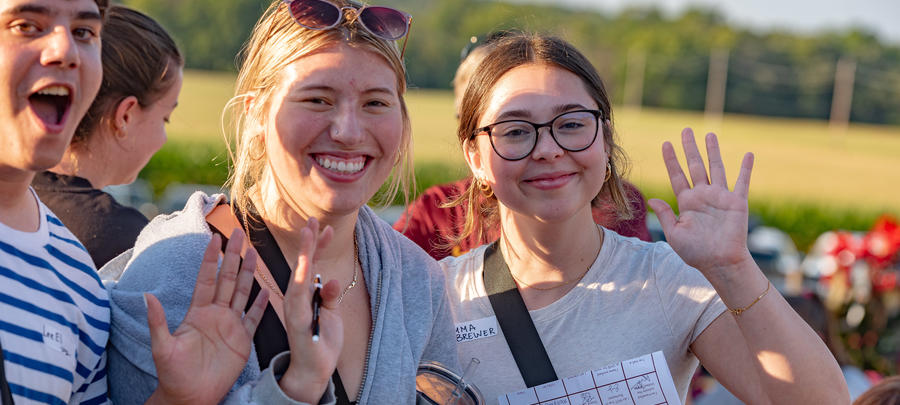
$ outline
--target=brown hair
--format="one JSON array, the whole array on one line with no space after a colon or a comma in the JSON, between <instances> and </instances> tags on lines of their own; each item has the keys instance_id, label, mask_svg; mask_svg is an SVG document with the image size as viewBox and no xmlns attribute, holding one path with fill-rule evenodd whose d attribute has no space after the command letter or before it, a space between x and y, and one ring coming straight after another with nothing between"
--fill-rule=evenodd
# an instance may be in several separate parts
<instances>
[{"instance_id":1,"label":"brown hair","mask_svg":"<svg viewBox=\"0 0 900 405\"><path fill-rule=\"evenodd\" d=\"M105 18L109 5L109 1L107 0L94 0L98 7L101 17Z\"/></svg>"},{"instance_id":2,"label":"brown hair","mask_svg":"<svg viewBox=\"0 0 900 405\"><path fill-rule=\"evenodd\" d=\"M289 65L298 59L331 45L342 43L372 52L382 57L395 73L403 123L403 130L399 152L389 186L383 197L383 204L389 204L398 192L402 192L407 203L410 188L414 186L411 149L411 127L404 98L406 87L406 72L399 51L394 43L377 37L363 29L358 29L355 17L345 18L335 29L315 30L302 27L292 18L286 4L279 0L272 2L256 24L242 54L243 59L236 83L235 95L226 107L225 114L230 113L230 128L226 133L233 132L233 143L226 137L233 166L226 186L230 187L231 202L245 215L249 210L251 198L249 191L259 182L268 167L262 129L272 96L280 83L281 72ZM349 1L335 1L339 7L351 5ZM253 100L252 107L248 107L249 100Z\"/></svg>"},{"instance_id":3,"label":"brown hair","mask_svg":"<svg viewBox=\"0 0 900 405\"><path fill-rule=\"evenodd\" d=\"M88 111L80 122L72 139L73 144L84 144L101 124L112 119L118 104L127 97L132 96L136 97L140 106L146 108L156 102L174 83L178 69L185 63L174 41L156 21L141 12L119 5L112 5L106 11L106 20L101 32L102 44L102 59L103 79L99 91Z\"/></svg>"},{"instance_id":4,"label":"brown hair","mask_svg":"<svg viewBox=\"0 0 900 405\"><path fill-rule=\"evenodd\" d=\"M883 380L856 398L852 405L900 405L900 376L892 376Z\"/></svg>"},{"instance_id":5,"label":"brown hair","mask_svg":"<svg viewBox=\"0 0 900 405\"><path fill-rule=\"evenodd\" d=\"M612 201L618 220L632 219L633 215L624 190L622 176L627 166L627 157L617 143L612 121L611 106L604 86L596 70L583 54L567 42L556 37L525 33L516 33L498 39L492 43L482 63L477 67L465 91L459 111L458 139L463 146L474 132L481 117L487 108L489 99L494 87L503 75L514 68L530 64L548 64L570 71L581 79L587 92L597 104L602 114L603 142L609 147L610 176L592 202L597 205L600 200ZM457 236L457 243L472 234L483 235L495 226L498 221L496 196L485 197L481 194L477 180L472 181L468 189L457 199L450 202L449 206L466 205L466 219L462 234ZM475 146L469 142L470 149Z\"/></svg>"}]
</instances>

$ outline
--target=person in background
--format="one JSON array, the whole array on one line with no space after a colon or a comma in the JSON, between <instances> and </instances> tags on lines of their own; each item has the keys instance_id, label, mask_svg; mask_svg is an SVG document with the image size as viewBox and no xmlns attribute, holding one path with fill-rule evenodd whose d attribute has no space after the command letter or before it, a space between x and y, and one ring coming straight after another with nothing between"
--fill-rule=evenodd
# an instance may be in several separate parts
<instances>
[{"instance_id":1,"label":"person in background","mask_svg":"<svg viewBox=\"0 0 900 405\"><path fill-rule=\"evenodd\" d=\"M182 83L183 58L174 41L156 21L138 11L123 7L114 6L109 9L102 35L102 51L103 79L99 92L79 125L61 161L53 167L36 175L31 184L42 201L52 209L88 250L97 268L133 246L138 233L149 221L138 210L118 204L113 197L100 189L110 185L131 183L153 155L166 141L166 125L177 102Z\"/></svg>"},{"instance_id":2,"label":"person in background","mask_svg":"<svg viewBox=\"0 0 900 405\"><path fill-rule=\"evenodd\" d=\"M475 324L500 331L462 340L457 346L461 359L478 358L482 364L470 377L489 401L543 383L575 376L616 363L662 350L682 402L685 398L690 380L699 362L740 399L750 403L786 403L846 404L850 400L841 371L827 347L775 290L755 263L747 248L748 200L753 154L745 154L733 192L729 187L716 135L705 137L709 169L700 154L691 129L684 129L681 138L691 178L683 171L671 142L663 143L662 154L678 204L678 217L667 203L653 198L648 202L658 216L668 243L649 243L619 235L591 222L593 202L598 194L607 194L618 215L627 217L631 207L624 196L621 176L624 153L616 138L608 96L599 75L583 54L563 39L525 33L497 40L476 70L462 99L457 135L474 183L454 204L465 205L467 216L492 215L500 224L500 239L459 256L442 259L456 325ZM537 367L537 348L514 358L515 340L532 334L547 354L545 363L552 371L526 385L524 374ZM504 323L505 306L493 305L506 297L519 303L522 315L514 324ZM473 221L466 221L463 237L473 230Z\"/></svg>"},{"instance_id":3,"label":"person in background","mask_svg":"<svg viewBox=\"0 0 900 405\"><path fill-rule=\"evenodd\" d=\"M855 405L900 405L900 376L892 376L884 379L859 396L852 404Z\"/></svg>"},{"instance_id":4,"label":"person in background","mask_svg":"<svg viewBox=\"0 0 900 405\"><path fill-rule=\"evenodd\" d=\"M281 403L415 403L415 377L421 361L436 361L458 371L453 331L443 276L437 263L417 246L392 229L366 205L393 172L390 196L408 192L411 176L410 126L404 99L406 71L396 41L406 37L411 17L400 10L375 6L362 8L349 1L275 0L260 17L245 48L233 98L228 107L232 117L230 202L226 204L224 195L193 194L182 211L153 219L142 231L133 250L114 259L101 270L111 283L112 321L109 355L110 394L114 402L130 404L144 401L165 377L150 364L156 339L145 325L144 291L152 291L166 313L170 326L184 316L204 248L219 234L235 228L246 229L247 252L257 252L261 260L251 297L269 291L271 301L252 340L235 346L237 354L246 357L234 386L221 392L226 402L274 404ZM318 340L313 339L313 274L323 275ZM206 223L210 216L228 219L225 226Z\"/></svg>"},{"instance_id":5,"label":"person in background","mask_svg":"<svg viewBox=\"0 0 900 405\"><path fill-rule=\"evenodd\" d=\"M499 228L497 223L479 223L476 231L464 239L455 238L463 232L466 213L461 206L446 206L461 195L471 186L472 178L468 177L453 182L431 186L427 189L405 210L403 214L394 224L394 228L412 240L437 260L450 256L457 256L481 245L495 241L499 236ZM623 180L625 196L632 208L631 218L619 218L615 213L615 205L605 196L599 195L593 203L592 214L594 222L610 229L624 236L636 237L644 241L650 241L650 235L646 222L646 209L644 195L632 184ZM494 41L513 34L517 31L497 31L487 35L483 42L479 43L475 37L469 45L463 49L461 62L456 71L453 82L454 98L454 107L458 119L462 97L473 73L484 58Z\"/></svg>"}]
</instances>

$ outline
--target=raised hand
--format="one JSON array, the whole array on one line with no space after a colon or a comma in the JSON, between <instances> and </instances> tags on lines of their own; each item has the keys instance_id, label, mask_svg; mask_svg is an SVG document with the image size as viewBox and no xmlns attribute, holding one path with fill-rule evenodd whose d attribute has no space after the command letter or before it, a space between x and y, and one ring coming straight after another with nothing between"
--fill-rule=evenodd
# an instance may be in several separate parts
<instances>
[{"instance_id":1,"label":"raised hand","mask_svg":"<svg viewBox=\"0 0 900 405\"><path fill-rule=\"evenodd\" d=\"M681 167L671 143L664 142L662 152L672 187L677 200L679 215L675 215L670 206L662 200L653 199L648 202L658 216L668 242L676 253L688 264L704 273L707 278L727 275L716 273L722 269L752 260L746 245L748 226L748 202L749 184L753 163L753 156L750 152L744 155L740 172L733 191L729 189L716 135L711 133L705 137L709 164L709 174L700 154L691 129L687 128L682 132L682 143L693 187L689 182Z\"/></svg>"},{"instance_id":2,"label":"raised hand","mask_svg":"<svg viewBox=\"0 0 900 405\"><path fill-rule=\"evenodd\" d=\"M218 275L217 270L222 239L214 234L207 247L198 274L190 306L184 319L173 334L169 334L164 311L160 302L150 293L145 294L152 345L152 352L159 383L148 403L184 404L216 404L226 395L245 366L250 354L252 339L267 303L268 291L263 289L245 315L244 311L251 289L257 258L254 249L248 250L241 265L240 252L245 235L240 229L235 229L228 242Z\"/></svg>"},{"instance_id":3,"label":"raised hand","mask_svg":"<svg viewBox=\"0 0 900 405\"><path fill-rule=\"evenodd\" d=\"M312 305L315 252L328 244L333 234L332 228L326 227L320 234L318 221L312 217L305 228L300 230L300 247L297 264L291 284L288 288L284 298L285 329L287 333L291 355L291 363L279 382L280 387L289 397L302 402L317 403L326 389L342 349L343 341L343 326L337 301L340 293L339 283L333 279L323 286L321 293L323 301L319 316L320 338L316 343L312 339Z\"/></svg>"}]
</instances>

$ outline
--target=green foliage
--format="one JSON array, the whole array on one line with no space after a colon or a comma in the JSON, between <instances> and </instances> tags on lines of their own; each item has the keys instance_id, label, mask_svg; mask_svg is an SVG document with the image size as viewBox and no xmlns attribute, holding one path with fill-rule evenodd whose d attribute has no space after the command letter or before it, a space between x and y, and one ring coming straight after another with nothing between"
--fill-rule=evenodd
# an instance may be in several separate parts
<instances>
[{"instance_id":1,"label":"green foliage","mask_svg":"<svg viewBox=\"0 0 900 405\"><path fill-rule=\"evenodd\" d=\"M787 201L776 204L766 201L751 203L750 209L753 214L759 217L762 223L770 226L774 226L789 233L802 252L806 251L820 234L828 230L866 231L871 228L875 221L883 212L873 210L843 209L821 206L813 204L804 204Z\"/></svg>"},{"instance_id":2,"label":"green foliage","mask_svg":"<svg viewBox=\"0 0 900 405\"><path fill-rule=\"evenodd\" d=\"M248 38L253 25L265 9L267 3L257 0L123 0L123 4L140 10L154 17L173 35L186 58L186 65L192 68L222 70L235 70L235 58L243 44Z\"/></svg>"},{"instance_id":3,"label":"green foliage","mask_svg":"<svg viewBox=\"0 0 900 405\"><path fill-rule=\"evenodd\" d=\"M203 139L172 139L167 142L162 149L154 155L138 176L150 183L156 196L158 198L171 183L223 185L227 179L228 173L227 159L228 155L222 142Z\"/></svg>"},{"instance_id":4,"label":"green foliage","mask_svg":"<svg viewBox=\"0 0 900 405\"><path fill-rule=\"evenodd\" d=\"M858 62L857 84L854 89L851 119L859 122L900 123L900 54L900 49L880 43L873 35L862 31L834 32L811 37L776 32L760 34L727 26L722 16L710 11L694 9L674 18L665 17L656 9L630 8L616 16L607 16L598 12L541 6L467 0L439 2L432 12L421 17L429 27L417 26L414 31L426 29L428 35L414 35L410 41L408 62L411 82L422 87L448 86L461 49L469 37L500 29L517 28L560 35L571 41L592 60L604 78L616 103L623 100L623 86L628 68L627 61L629 52L643 53L646 58L642 98L644 106L694 110L702 110L704 106L710 53L715 49L729 50L730 58L727 87L726 111L746 114L827 118L830 113L835 64L840 57L848 57Z\"/></svg>"},{"instance_id":5,"label":"green foliage","mask_svg":"<svg viewBox=\"0 0 900 405\"><path fill-rule=\"evenodd\" d=\"M406 57L411 88L449 88L462 49L472 36L482 36L491 31L514 28L556 34L568 39L590 58L603 76L615 102L622 102L629 52L643 52L646 57L643 91L643 106L696 110L704 109L710 52L715 49L728 50L730 54L725 108L727 112L763 115L827 118L830 114L836 61L842 57L852 58L858 64L851 119L860 122L900 124L900 47L883 44L871 33L861 30L830 32L809 36L780 32L758 33L729 26L720 14L700 9L693 9L671 18L655 9L632 8L615 15L606 15L596 10L570 9L553 6L477 0L384 0L376 3L407 10L414 16ZM267 3L259 0L125 0L125 4L135 7L160 20L173 34L187 55L187 66L191 68L234 70L236 55Z\"/></svg>"}]
</instances>

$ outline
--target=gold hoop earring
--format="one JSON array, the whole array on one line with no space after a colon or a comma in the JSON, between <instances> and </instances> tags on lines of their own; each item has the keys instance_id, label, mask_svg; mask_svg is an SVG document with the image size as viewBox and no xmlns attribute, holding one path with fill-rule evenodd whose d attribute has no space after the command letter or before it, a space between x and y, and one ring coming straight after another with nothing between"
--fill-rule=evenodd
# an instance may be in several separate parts
<instances>
[{"instance_id":1,"label":"gold hoop earring","mask_svg":"<svg viewBox=\"0 0 900 405\"><path fill-rule=\"evenodd\" d=\"M611 163L608 160L607 164L607 168L606 175L604 181L605 182L609 181L611 177L612 171Z\"/></svg>"},{"instance_id":2,"label":"gold hoop earring","mask_svg":"<svg viewBox=\"0 0 900 405\"><path fill-rule=\"evenodd\" d=\"M482 194L485 198L489 198L493 197L494 194L492 189L491 186L482 181L481 179L476 179L477 186Z\"/></svg>"}]
</instances>

